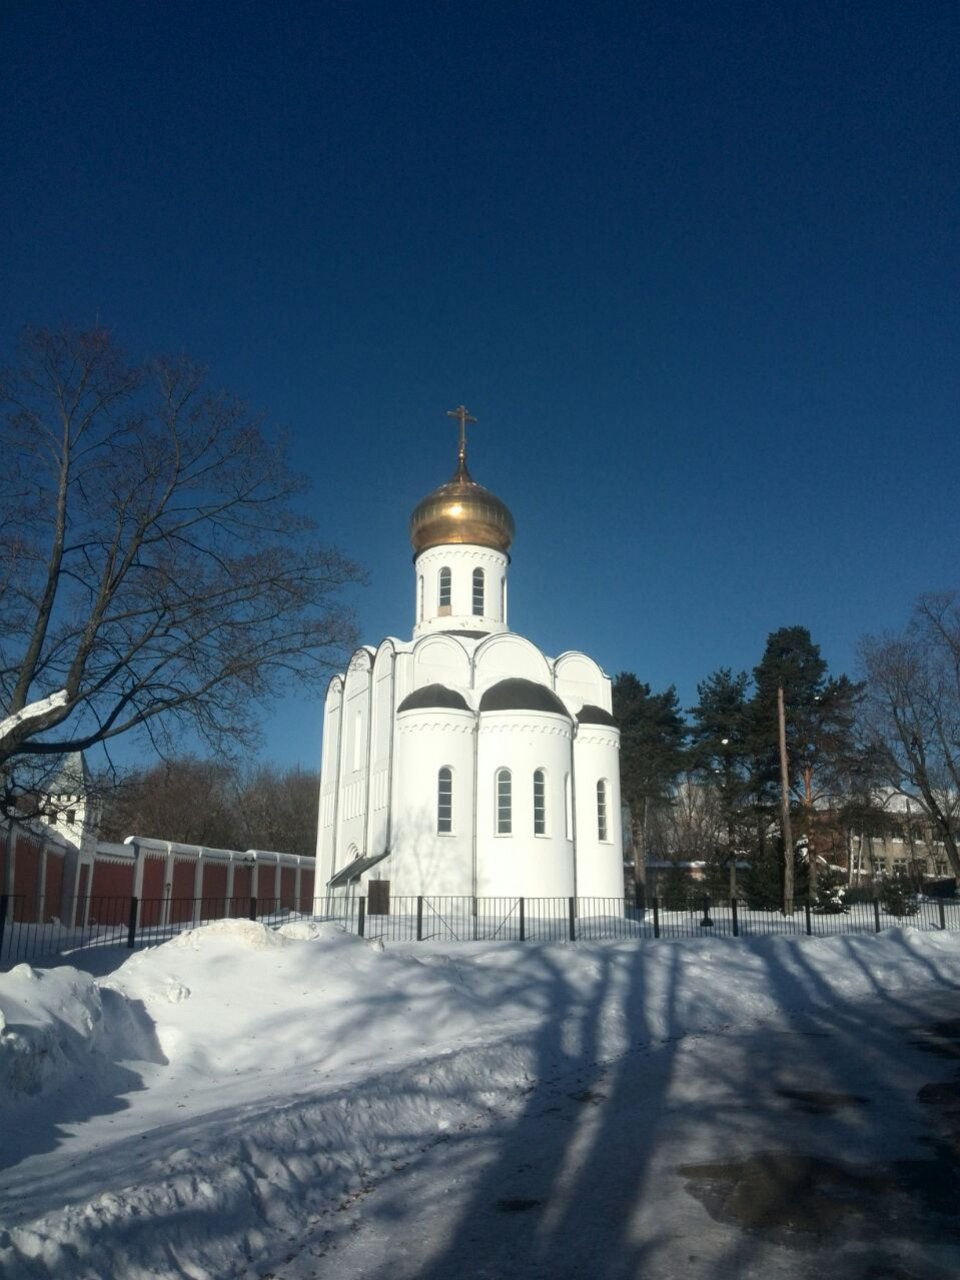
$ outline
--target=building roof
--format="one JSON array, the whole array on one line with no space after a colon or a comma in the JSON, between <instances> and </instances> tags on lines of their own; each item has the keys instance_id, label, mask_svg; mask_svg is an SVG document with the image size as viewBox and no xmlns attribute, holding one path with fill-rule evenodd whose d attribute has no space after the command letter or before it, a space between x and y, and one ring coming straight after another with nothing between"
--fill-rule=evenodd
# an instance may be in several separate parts
<instances>
[{"instance_id":1,"label":"building roof","mask_svg":"<svg viewBox=\"0 0 960 1280\"><path fill-rule=\"evenodd\" d=\"M569 719L569 713L559 697L546 686L524 678L507 678L488 688L482 696L480 703L480 712L519 710L536 711L562 715Z\"/></svg>"},{"instance_id":2,"label":"building roof","mask_svg":"<svg viewBox=\"0 0 960 1280\"><path fill-rule=\"evenodd\" d=\"M410 521L410 538L416 555L434 546L466 544L488 547L503 552L508 551L515 533L513 517L504 503L492 493L474 481L466 467L465 459L461 459L452 480L429 493L415 508Z\"/></svg>"},{"instance_id":3,"label":"building roof","mask_svg":"<svg viewBox=\"0 0 960 1280\"><path fill-rule=\"evenodd\" d=\"M617 721L613 715L602 708L591 704L584 704L577 716L578 722L582 724L593 724L608 725L614 727L619 727Z\"/></svg>"},{"instance_id":4,"label":"building roof","mask_svg":"<svg viewBox=\"0 0 960 1280\"><path fill-rule=\"evenodd\" d=\"M91 777L83 753L79 750L64 756L56 773L52 778L47 788L47 794L52 796L67 795L85 796L90 789Z\"/></svg>"},{"instance_id":5,"label":"building roof","mask_svg":"<svg viewBox=\"0 0 960 1280\"><path fill-rule=\"evenodd\" d=\"M327 883L328 888L342 887L353 881L357 880L364 872L381 861L389 855L390 849L371 855L360 855L345 867L335 873Z\"/></svg>"},{"instance_id":6,"label":"building roof","mask_svg":"<svg viewBox=\"0 0 960 1280\"><path fill-rule=\"evenodd\" d=\"M462 694L439 683L434 683L422 687L414 691L402 700L397 709L401 712L417 709L453 709L470 710L468 704Z\"/></svg>"}]
</instances>

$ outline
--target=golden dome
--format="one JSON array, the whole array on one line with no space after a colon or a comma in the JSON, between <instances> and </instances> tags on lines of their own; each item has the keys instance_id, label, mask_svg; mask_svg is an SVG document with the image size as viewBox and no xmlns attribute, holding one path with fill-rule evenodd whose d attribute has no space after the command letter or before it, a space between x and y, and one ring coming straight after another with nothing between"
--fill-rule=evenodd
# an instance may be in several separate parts
<instances>
[{"instance_id":1,"label":"golden dome","mask_svg":"<svg viewBox=\"0 0 960 1280\"><path fill-rule=\"evenodd\" d=\"M482 486L473 481L466 467L465 457L461 454L457 470L451 480L428 494L415 508L410 521L410 536L415 554L438 545L465 544L484 546L506 553L513 540L515 529L512 514L502 501Z\"/></svg>"}]
</instances>

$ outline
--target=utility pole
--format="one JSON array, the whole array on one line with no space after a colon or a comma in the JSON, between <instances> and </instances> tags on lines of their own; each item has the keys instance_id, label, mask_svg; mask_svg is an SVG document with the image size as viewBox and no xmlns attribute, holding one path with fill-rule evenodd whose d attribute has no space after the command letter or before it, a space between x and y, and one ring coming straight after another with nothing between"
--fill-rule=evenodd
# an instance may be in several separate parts
<instances>
[{"instance_id":1,"label":"utility pole","mask_svg":"<svg viewBox=\"0 0 960 1280\"><path fill-rule=\"evenodd\" d=\"M783 685L779 683L777 693L781 790L781 823L784 847L784 875L783 910L785 915L792 915L794 907L794 875L793 846L789 806L789 773L787 752Z\"/></svg>"}]
</instances>

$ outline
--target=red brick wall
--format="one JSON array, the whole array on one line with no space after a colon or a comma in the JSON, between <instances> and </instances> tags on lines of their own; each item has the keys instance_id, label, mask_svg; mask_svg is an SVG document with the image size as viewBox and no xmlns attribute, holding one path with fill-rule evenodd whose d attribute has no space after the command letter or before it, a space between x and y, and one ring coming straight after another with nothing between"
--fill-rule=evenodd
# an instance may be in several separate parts
<instances>
[{"instance_id":1,"label":"red brick wall","mask_svg":"<svg viewBox=\"0 0 960 1280\"><path fill-rule=\"evenodd\" d=\"M193 916L193 909L195 874L195 860L175 860L173 868L170 920L175 923L190 921Z\"/></svg>"},{"instance_id":2,"label":"red brick wall","mask_svg":"<svg viewBox=\"0 0 960 1280\"><path fill-rule=\"evenodd\" d=\"M29 922L36 922L37 894L39 883L39 842L18 833L16 843L13 892L15 897L13 917L16 921Z\"/></svg>"},{"instance_id":3,"label":"red brick wall","mask_svg":"<svg viewBox=\"0 0 960 1280\"><path fill-rule=\"evenodd\" d=\"M144 859L144 865L141 897L141 901L158 901L164 898L164 882L165 858L161 856L142 855Z\"/></svg>"},{"instance_id":4,"label":"red brick wall","mask_svg":"<svg viewBox=\"0 0 960 1280\"><path fill-rule=\"evenodd\" d=\"M127 921L129 914L129 905L133 890L133 865L110 862L97 859L94 864L90 896L89 921L101 924L121 924Z\"/></svg>"},{"instance_id":5,"label":"red brick wall","mask_svg":"<svg viewBox=\"0 0 960 1280\"><path fill-rule=\"evenodd\" d=\"M280 894L282 906L289 909L296 909L296 873L293 867L282 867L281 872L281 887Z\"/></svg>"},{"instance_id":6,"label":"red brick wall","mask_svg":"<svg viewBox=\"0 0 960 1280\"><path fill-rule=\"evenodd\" d=\"M206 920L221 919L225 914L225 901L227 886L227 865L223 863L208 862L204 865L203 874L203 893L202 918Z\"/></svg>"},{"instance_id":7,"label":"red brick wall","mask_svg":"<svg viewBox=\"0 0 960 1280\"><path fill-rule=\"evenodd\" d=\"M64 855L58 852L48 851L46 873L43 915L45 920L60 916L61 906L61 895L63 884L64 862Z\"/></svg>"}]
</instances>

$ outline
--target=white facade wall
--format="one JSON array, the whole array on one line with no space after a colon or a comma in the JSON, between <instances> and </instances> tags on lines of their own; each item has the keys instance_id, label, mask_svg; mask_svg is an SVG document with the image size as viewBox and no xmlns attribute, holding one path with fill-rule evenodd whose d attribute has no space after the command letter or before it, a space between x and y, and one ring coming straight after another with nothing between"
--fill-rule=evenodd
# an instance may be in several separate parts
<instances>
[{"instance_id":1,"label":"white facade wall","mask_svg":"<svg viewBox=\"0 0 960 1280\"><path fill-rule=\"evenodd\" d=\"M390 880L393 895L469 895L474 893L474 775L476 716L472 711L433 708L401 712L396 718L396 776L392 825L391 856L371 870L371 878ZM452 834L437 833L438 773L442 767L451 769L453 777Z\"/></svg>"},{"instance_id":2,"label":"white facade wall","mask_svg":"<svg viewBox=\"0 0 960 1280\"><path fill-rule=\"evenodd\" d=\"M317 886L325 885L332 875L336 829L338 813L342 708L343 676L337 676L330 682L325 701L321 756L321 780L318 825L317 858Z\"/></svg>"},{"instance_id":3,"label":"white facade wall","mask_svg":"<svg viewBox=\"0 0 960 1280\"><path fill-rule=\"evenodd\" d=\"M593 724L581 724L574 742L574 796L577 837L577 895L584 897L623 897L624 888L619 759L619 729L613 726ZM603 778L607 783L607 806L608 840L599 840L597 784Z\"/></svg>"},{"instance_id":4,"label":"white facade wall","mask_svg":"<svg viewBox=\"0 0 960 1280\"><path fill-rule=\"evenodd\" d=\"M505 633L485 638L476 646L473 657L473 686L478 700L486 689L506 678L524 678L552 689L553 674L549 663L539 649L528 640L513 633Z\"/></svg>"},{"instance_id":5,"label":"white facade wall","mask_svg":"<svg viewBox=\"0 0 960 1280\"><path fill-rule=\"evenodd\" d=\"M478 896L571 896L574 892L573 842L567 838L563 814L563 780L570 767L573 724L564 716L550 713L522 710L481 713L477 747L477 788ZM497 834L497 772L505 768L511 770L511 834ZM533 774L540 767L547 775L547 835L534 835Z\"/></svg>"},{"instance_id":6,"label":"white facade wall","mask_svg":"<svg viewBox=\"0 0 960 1280\"><path fill-rule=\"evenodd\" d=\"M612 683L595 661L580 652L565 652L552 663L554 689L575 716L584 705L593 705L612 713Z\"/></svg>"},{"instance_id":7,"label":"white facade wall","mask_svg":"<svg viewBox=\"0 0 960 1280\"><path fill-rule=\"evenodd\" d=\"M464 544L432 547L422 552L415 561L416 585L416 618L413 636L417 639L432 632L479 631L492 633L507 631L506 584L508 558L506 554L486 547ZM475 569L484 574L484 605L482 614L475 613L473 606L473 578ZM442 569L450 569L451 597L449 606L440 605L440 579Z\"/></svg>"},{"instance_id":8,"label":"white facade wall","mask_svg":"<svg viewBox=\"0 0 960 1280\"><path fill-rule=\"evenodd\" d=\"M372 717L370 736L370 768L365 836L362 851L383 850L389 846L391 839L391 799L393 788L393 770L395 719L396 646L392 640L386 640L379 647L374 660L371 683Z\"/></svg>"}]
</instances>

